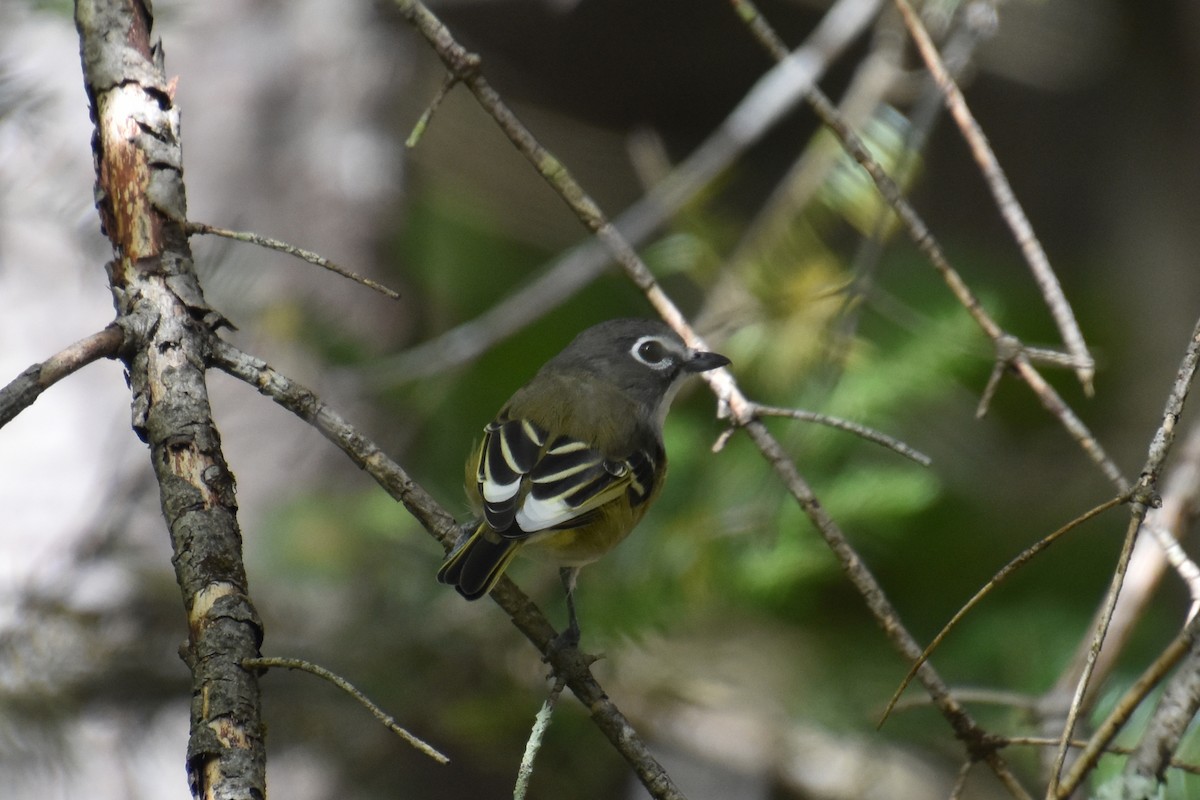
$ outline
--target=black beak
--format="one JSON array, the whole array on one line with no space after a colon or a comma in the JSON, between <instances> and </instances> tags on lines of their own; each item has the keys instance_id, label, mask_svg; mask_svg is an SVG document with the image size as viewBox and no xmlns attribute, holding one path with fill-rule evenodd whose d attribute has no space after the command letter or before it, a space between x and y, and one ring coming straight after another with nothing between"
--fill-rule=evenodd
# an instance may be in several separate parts
<instances>
[{"instance_id":1,"label":"black beak","mask_svg":"<svg viewBox=\"0 0 1200 800\"><path fill-rule=\"evenodd\" d=\"M683 364L683 368L686 372L693 373L698 373L708 371L731 364L731 360L722 355L712 352L692 351L687 361Z\"/></svg>"}]
</instances>

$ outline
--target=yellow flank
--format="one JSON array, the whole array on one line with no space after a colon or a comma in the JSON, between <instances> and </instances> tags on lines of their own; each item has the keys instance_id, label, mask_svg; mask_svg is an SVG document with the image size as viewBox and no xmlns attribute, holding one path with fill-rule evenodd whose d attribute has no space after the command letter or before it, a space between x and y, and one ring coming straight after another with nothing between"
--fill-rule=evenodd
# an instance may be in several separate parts
<instances>
[{"instance_id":1,"label":"yellow flank","mask_svg":"<svg viewBox=\"0 0 1200 800\"><path fill-rule=\"evenodd\" d=\"M522 548L523 553L537 560L554 564L563 567L580 567L595 561L621 542L639 522L653 498L639 505L635 509L625 502L608 502L595 509L594 520L581 527L561 530L551 530L535 533L526 539ZM622 481L621 488L622 494L627 486Z\"/></svg>"}]
</instances>

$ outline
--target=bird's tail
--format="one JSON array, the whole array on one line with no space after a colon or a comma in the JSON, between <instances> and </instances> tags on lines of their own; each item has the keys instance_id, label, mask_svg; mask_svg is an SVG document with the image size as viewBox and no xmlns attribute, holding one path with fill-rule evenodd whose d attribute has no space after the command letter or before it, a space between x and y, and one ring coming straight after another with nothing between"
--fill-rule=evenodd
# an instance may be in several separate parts
<instances>
[{"instance_id":1,"label":"bird's tail","mask_svg":"<svg viewBox=\"0 0 1200 800\"><path fill-rule=\"evenodd\" d=\"M437 574L438 582L451 585L467 600L476 600L491 590L502 575L519 548L520 541L499 536L483 521L472 535L448 554Z\"/></svg>"}]
</instances>

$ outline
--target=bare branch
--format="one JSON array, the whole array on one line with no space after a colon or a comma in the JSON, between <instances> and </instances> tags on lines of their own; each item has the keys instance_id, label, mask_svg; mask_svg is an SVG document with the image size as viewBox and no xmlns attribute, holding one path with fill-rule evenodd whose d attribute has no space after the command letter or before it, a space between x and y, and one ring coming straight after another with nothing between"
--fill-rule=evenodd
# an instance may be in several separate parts
<instances>
[{"instance_id":1,"label":"bare branch","mask_svg":"<svg viewBox=\"0 0 1200 800\"><path fill-rule=\"evenodd\" d=\"M29 367L10 383L0 389L0 427L4 426L35 401L47 389L66 376L101 358L116 358L125 336L120 328L114 324L76 342L42 362Z\"/></svg>"},{"instance_id":2,"label":"bare branch","mask_svg":"<svg viewBox=\"0 0 1200 800\"><path fill-rule=\"evenodd\" d=\"M333 272L380 293L392 300L400 299L399 293L371 279L357 274L316 253L289 244L285 242L250 232L240 232L222 228L199 222L188 222L186 226L188 233L209 234L245 243L253 244L290 255Z\"/></svg>"},{"instance_id":3,"label":"bare branch","mask_svg":"<svg viewBox=\"0 0 1200 800\"><path fill-rule=\"evenodd\" d=\"M1157 706L1152 714L1143 737L1126 765L1123 778L1136 784L1153 780L1157 788L1161 785L1172 758L1200 708L1200 641L1197 637L1200 626L1189 624L1180 638L1189 640L1190 645L1179 668L1167 683ZM1169 648L1158 661L1163 661L1173 653Z\"/></svg>"},{"instance_id":4,"label":"bare branch","mask_svg":"<svg viewBox=\"0 0 1200 800\"><path fill-rule=\"evenodd\" d=\"M840 142L843 148L870 176L880 194L894 211L916 246L939 273L951 292L997 349L997 362L1010 364L1025 381L1047 411L1053 415L1121 493L1129 488L1121 472L1086 426L1034 367L1019 340L1006 332L990 315L948 259L934 235L904 196L900 188L871 154L857 134L849 127L826 95L813 85L805 96L808 105ZM753 18L752 32L776 60L787 55L782 41L749 0L732 0L743 19Z\"/></svg>"},{"instance_id":5,"label":"bare branch","mask_svg":"<svg viewBox=\"0 0 1200 800\"><path fill-rule=\"evenodd\" d=\"M1016 556L1003 567L961 607L938 633L915 661L909 671L896 690L881 716L879 727L884 724L917 671L940 645L957 624L1006 578L1064 535L1104 512L1126 501L1126 497L1118 496L1087 511L1045 537Z\"/></svg>"},{"instance_id":6,"label":"bare branch","mask_svg":"<svg viewBox=\"0 0 1200 800\"><path fill-rule=\"evenodd\" d=\"M757 416L777 416L812 422L833 428L848 431L867 440L883 446L927 468L932 462L930 457L895 438L861 424L824 414L795 409L766 406L754 403L752 412Z\"/></svg>"},{"instance_id":7,"label":"bare branch","mask_svg":"<svg viewBox=\"0 0 1200 800\"><path fill-rule=\"evenodd\" d=\"M1156 539L1139 536L1117 606L1094 674L1093 685L1100 685L1113 668L1134 630L1136 624L1144 616L1169 564L1163 549ZM1161 531L1169 530L1177 540L1188 531L1200 505L1200 424L1192 428L1183 446L1180 459L1174 463L1164 482L1161 507L1148 510L1143 527ZM1086 650L1076 654L1073 666L1065 671L1044 702L1047 708L1054 706L1049 698L1070 690L1078 680Z\"/></svg>"},{"instance_id":8,"label":"bare branch","mask_svg":"<svg viewBox=\"0 0 1200 800\"><path fill-rule=\"evenodd\" d=\"M1006 746L1056 747L1060 743L1057 738L1025 736L1004 737ZM1169 767L1200 776L1200 765L1187 762L1172 758ZM1134 752L1134 748L1115 745L1109 745L1104 751L1103 755L1130 755ZM1082 740L1074 739L1069 743L1072 748L1079 749L1086 747L1088 743Z\"/></svg>"},{"instance_id":9,"label":"bare branch","mask_svg":"<svg viewBox=\"0 0 1200 800\"><path fill-rule=\"evenodd\" d=\"M1149 507L1161 506L1161 498L1157 494L1158 478L1175 438L1177 425L1192 384L1200 357L1200 319L1195 325L1165 405L1162 420L1149 445L1147 458L1134 491L1131 517L1124 542L1109 590L1095 625L1095 634L1087 649L1063 730L1062 743L1056 758L1048 791L1048 797L1055 792L1067 755L1067 745L1083 707L1089 684L1114 613L1137 535L1145 519Z\"/></svg>"},{"instance_id":10,"label":"bare branch","mask_svg":"<svg viewBox=\"0 0 1200 800\"><path fill-rule=\"evenodd\" d=\"M242 666L249 670L265 670L273 667L305 671L331 683L348 694L370 711L375 718L417 750L441 764L449 763L449 758L424 741L414 735L398 724L393 717L385 712L348 681L335 673L320 666L301 659L273 657L262 657L243 659Z\"/></svg>"},{"instance_id":11,"label":"bare branch","mask_svg":"<svg viewBox=\"0 0 1200 800\"><path fill-rule=\"evenodd\" d=\"M1058 797L1068 798L1082 782L1103 754L1108 751L1112 741L1150 693L1194 646L1197 631L1200 631L1200 624L1190 624L1171 642L1116 703L1113 709L1100 725L1057 788ZM1142 745L1151 738L1148 731ZM1173 747L1161 752L1169 755Z\"/></svg>"},{"instance_id":12,"label":"bare branch","mask_svg":"<svg viewBox=\"0 0 1200 800\"><path fill-rule=\"evenodd\" d=\"M1062 288L1036 235L984 134L969 109L963 94L949 72L918 15L907 0L894 0L931 74L945 96L946 104L968 144L1001 212L1020 247L1076 365L1077 376L1089 396L1093 391L1094 364ZM968 7L966 13L995 13L994 9L982 11Z\"/></svg>"},{"instance_id":13,"label":"bare branch","mask_svg":"<svg viewBox=\"0 0 1200 800\"><path fill-rule=\"evenodd\" d=\"M916 660L921 650L874 577L800 475L781 447L758 421L751 421L746 426L747 432L759 447L786 487L821 534L895 649L909 660ZM1028 798L1028 794L1013 775L1000 755L991 736L983 731L951 692L930 664L926 661L917 670L916 675L945 719L949 722L956 735L965 745L971 760L984 760L1015 797Z\"/></svg>"},{"instance_id":14,"label":"bare branch","mask_svg":"<svg viewBox=\"0 0 1200 800\"><path fill-rule=\"evenodd\" d=\"M434 96L418 119L405 143L406 148L412 149L416 147L441 103L457 83L457 78L452 73L448 73L442 85Z\"/></svg>"},{"instance_id":15,"label":"bare branch","mask_svg":"<svg viewBox=\"0 0 1200 800\"><path fill-rule=\"evenodd\" d=\"M313 426L371 476L396 499L400 500L414 517L449 551L459 536L459 528L453 517L447 512L395 462L390 459L375 443L359 432L334 409L323 402L315 393L278 372L263 361L247 354L227 342L214 337L211 352L212 364L256 389Z\"/></svg>"},{"instance_id":16,"label":"bare branch","mask_svg":"<svg viewBox=\"0 0 1200 800\"><path fill-rule=\"evenodd\" d=\"M565 685L562 681L558 680L536 716L520 765L514 793L514 800L525 800L529 783L533 773L533 763L539 751L558 699Z\"/></svg>"}]
</instances>

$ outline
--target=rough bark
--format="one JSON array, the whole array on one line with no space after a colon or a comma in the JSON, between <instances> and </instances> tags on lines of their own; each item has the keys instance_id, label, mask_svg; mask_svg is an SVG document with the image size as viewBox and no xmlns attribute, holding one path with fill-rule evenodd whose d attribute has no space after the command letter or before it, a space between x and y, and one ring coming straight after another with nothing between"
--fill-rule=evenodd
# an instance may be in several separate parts
<instances>
[{"instance_id":1,"label":"rough bark","mask_svg":"<svg viewBox=\"0 0 1200 800\"><path fill-rule=\"evenodd\" d=\"M243 659L258 656L263 629L249 597L236 512L235 483L222 454L219 434L212 421L204 375L211 336L223 320L206 304L194 271L185 228L186 208L179 134L179 112L173 101L173 87L164 74L162 46L151 39L153 19L149 4L132 0L78 0L75 11L85 80L93 120L97 208L115 254L107 270L124 343L120 355L128 370L134 431L148 444L173 550L173 561L187 614L188 637L180 652L193 674L191 728L186 767L194 797L259 798L265 796L265 758L257 676L241 667Z\"/></svg>"}]
</instances>

